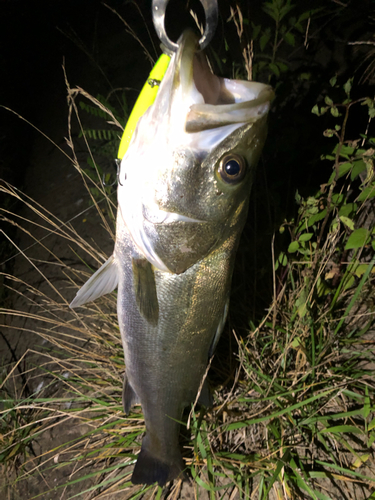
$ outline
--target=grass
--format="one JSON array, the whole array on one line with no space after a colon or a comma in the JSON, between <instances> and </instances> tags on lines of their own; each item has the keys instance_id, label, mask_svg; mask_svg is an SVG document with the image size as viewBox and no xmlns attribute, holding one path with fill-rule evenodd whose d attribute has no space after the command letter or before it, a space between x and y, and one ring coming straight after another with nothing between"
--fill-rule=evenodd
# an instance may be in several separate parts
<instances>
[{"instance_id":1,"label":"grass","mask_svg":"<svg viewBox=\"0 0 375 500\"><path fill-rule=\"evenodd\" d=\"M114 293L75 311L68 309L68 299L108 256L89 238L81 237L82 217L90 218L95 225L101 226L107 242L114 239L115 206L109 189L101 184L102 170L90 146L90 134L84 133L76 100L79 95L96 101L80 89L68 89L70 102L69 127L70 162L82 178L90 204L77 221L64 222L9 184L1 183L1 191L10 201L1 212L1 220L25 234L28 249L23 250L12 240L17 258L14 275L2 272L7 289L1 311L4 336L20 333L35 339L34 346L19 359L15 353L0 375L0 462L3 474L2 494L12 498L32 498L91 499L186 498L188 493L203 499L375 499L374 310L374 213L373 140L366 129L348 137L347 129L354 107L368 107L370 124L374 107L373 99L351 99L351 81L340 86L334 78L329 85L336 98L327 98L312 110L317 115L329 114L337 121L328 130L322 123L322 131L331 142L331 152L322 159L331 166L322 188L304 197L296 192L296 214L276 226L272 216L266 225L268 252L263 260L246 228L238 257L229 322L212 363L209 378L214 388L214 406L205 413L198 407L189 412L189 425L182 429L181 444L192 483L177 482L165 488L134 486L129 482L144 430L144 421L139 406L127 417L122 412L122 380L125 369L116 314L116 297ZM249 224L257 224L263 245L262 219L269 201L266 188L255 194ZM90 169L81 166L72 137L72 115L76 115L82 130L80 148L86 148ZM49 241L62 241L63 257ZM102 102L98 102L102 113L106 111Z\"/></svg>"},{"instance_id":2,"label":"grass","mask_svg":"<svg viewBox=\"0 0 375 500\"><path fill-rule=\"evenodd\" d=\"M258 325L251 324L246 335L233 334L238 358L231 368L225 367L227 352L219 352L213 376L228 380L216 389L214 407L204 415L197 408L192 414L189 433L184 433L184 454L198 498L204 491L212 498L314 498L369 498L375 486L373 452L375 437L374 401L373 271L375 260L369 242L343 262L335 288L322 288L322 280L329 281L329 272L340 248L345 248L350 232L340 226L325 235L320 248L310 253L285 252L284 265L274 266L274 299ZM117 494L122 498L159 497L179 498L183 484L178 483L162 494L161 488L132 486L129 479L145 426L139 408L126 418L122 412L121 397L123 366L122 350L115 310L115 296L107 296L77 312L69 310L65 295L68 290L76 289L105 257L98 258L96 248L80 237L70 224L65 224L10 186L3 184L2 192L21 201L35 214L28 219L6 210L1 216L32 236L30 226L53 233L75 247L74 253L93 263L88 269L67 264L48 249L48 241L34 239L49 259L33 257L15 247L40 276L44 286L36 287L14 276L6 276L6 284L26 301L22 309L2 308L6 328L35 334L43 341L36 350L27 352L21 360L4 367L1 386L1 461L9 481L8 488L19 488L33 477L69 476L56 489L41 488L42 492L29 498L44 497L53 491L65 498L111 498ZM64 287L57 287L42 267L48 261L48 267L62 276ZM295 229L311 214L300 199L300 215L289 228ZM362 274L355 275L352 264L354 259L365 263ZM45 436L49 431L61 436L46 447ZM93 199L98 218L103 221L102 204ZM356 211L370 211L371 204L365 200ZM69 427L81 430L69 440L66 434ZM106 227L111 238L111 217L107 217ZM319 235L322 219L311 232ZM91 177L85 176L89 193ZM355 282L348 281L348 274L355 277Z\"/></svg>"}]
</instances>

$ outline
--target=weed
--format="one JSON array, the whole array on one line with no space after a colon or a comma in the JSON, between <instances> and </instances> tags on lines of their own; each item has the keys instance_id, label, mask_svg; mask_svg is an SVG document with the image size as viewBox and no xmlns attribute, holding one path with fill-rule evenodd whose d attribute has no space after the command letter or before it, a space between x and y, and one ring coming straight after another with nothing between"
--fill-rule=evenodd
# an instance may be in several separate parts
<instances>
[{"instance_id":1,"label":"weed","mask_svg":"<svg viewBox=\"0 0 375 500\"><path fill-rule=\"evenodd\" d=\"M372 498L375 484L373 449L375 441L374 368L374 214L375 183L373 170L374 140L369 126L374 115L374 99L367 97L353 99L352 78L343 84L334 76L321 100L314 106L307 120L318 120L329 145L320 159L328 168L324 184L310 194L295 193L296 215L283 220L278 226L273 246L272 298L263 317L253 317L247 302L245 315L234 306L231 312L231 330L225 333L235 344L236 362L230 365L228 349L218 347L212 379L216 381L213 408L206 413L194 407L189 418L190 429L184 432L183 454L192 477L197 498L286 499ZM25 214L13 213L9 204L1 210L1 220L34 239L28 252L14 247L38 276L38 285L3 272L6 285L15 295L15 306L1 309L4 331L36 336L36 348L27 352L28 366L18 371L21 360L14 360L2 375L0 423L1 441L0 461L6 469L7 487L21 490L27 484L43 480L43 494L61 498L184 498L185 486L180 481L165 489L131 485L130 478L144 430L143 416L138 406L127 417L122 413L121 396L124 365L116 312L116 294L111 294L80 309L78 313L69 309L67 299L108 257L69 223L63 222L9 184L1 184L1 193L25 204ZM312 11L292 16L295 4L289 1L263 2L264 13L275 22L273 30L265 25L251 24L255 60L248 51L242 71L280 80L285 71L279 47L301 45ZM96 224L103 226L107 240L113 239L114 201L102 181L103 170L97 163L90 140L101 139L98 129L88 129L80 135L90 159L90 169L80 167L69 124L72 165L80 174L93 203L89 209ZM83 94L121 126L114 109L103 110L103 102L68 86L70 114L96 113L90 103L76 105L76 97ZM58 236L73 253L62 259L40 234ZM363 128L352 135L352 115L358 110L367 112ZM233 11L240 32L250 25L239 11ZM245 334L241 331L239 316L246 318ZM64 477L58 484L51 484L50 477ZM116 139L111 131L107 143ZM34 493L29 498L42 497L42 493Z\"/></svg>"}]
</instances>

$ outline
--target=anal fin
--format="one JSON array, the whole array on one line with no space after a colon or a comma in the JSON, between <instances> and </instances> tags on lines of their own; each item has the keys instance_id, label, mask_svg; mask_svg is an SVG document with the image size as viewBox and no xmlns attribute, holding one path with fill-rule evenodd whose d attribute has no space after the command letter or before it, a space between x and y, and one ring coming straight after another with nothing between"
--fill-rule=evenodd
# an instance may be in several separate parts
<instances>
[{"instance_id":1,"label":"anal fin","mask_svg":"<svg viewBox=\"0 0 375 500\"><path fill-rule=\"evenodd\" d=\"M155 279L153 267L150 262L143 258L132 258L133 280L133 285L137 304L142 315L151 325L157 325L159 314L159 308L157 296Z\"/></svg>"},{"instance_id":2,"label":"anal fin","mask_svg":"<svg viewBox=\"0 0 375 500\"><path fill-rule=\"evenodd\" d=\"M213 399L212 395L208 386L207 379L206 379L203 384L198 400L198 403L206 407L207 408L211 408L213 405Z\"/></svg>"},{"instance_id":3,"label":"anal fin","mask_svg":"<svg viewBox=\"0 0 375 500\"><path fill-rule=\"evenodd\" d=\"M211 357L214 353L219 340L222 332L224 328L226 320L228 315L229 307L229 296L224 306L223 316L222 317L219 323L215 334L212 341L211 346L208 353L208 358L212 358Z\"/></svg>"},{"instance_id":4,"label":"anal fin","mask_svg":"<svg viewBox=\"0 0 375 500\"><path fill-rule=\"evenodd\" d=\"M128 415L132 406L135 404L139 404L140 402L139 398L130 384L125 374L124 377L123 392L122 396L124 413Z\"/></svg>"}]
</instances>

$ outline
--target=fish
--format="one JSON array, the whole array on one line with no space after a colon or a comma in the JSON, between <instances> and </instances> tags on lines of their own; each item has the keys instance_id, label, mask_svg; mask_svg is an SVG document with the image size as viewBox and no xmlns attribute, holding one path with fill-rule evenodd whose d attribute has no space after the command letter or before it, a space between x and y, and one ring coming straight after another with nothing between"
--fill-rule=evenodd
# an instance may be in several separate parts
<instances>
[{"instance_id":1,"label":"fish","mask_svg":"<svg viewBox=\"0 0 375 500\"><path fill-rule=\"evenodd\" d=\"M180 423L185 408L195 402L200 388L200 402L210 405L210 393L203 378L227 319L235 254L246 219L254 174L267 134L267 116L274 93L271 87L265 84L219 77L213 74L203 51L199 50L199 37L191 30L185 30L178 41L178 49L173 55L154 102L139 120L128 149L121 162L118 181L118 205L115 248L112 255L78 292L69 307L75 308L117 289L117 311L124 352L126 372L123 391L124 412L128 414L134 404L140 404L144 415L146 431L131 479L134 484L152 484L156 482L161 486L172 480L185 477L185 467L179 444Z\"/></svg>"}]
</instances>

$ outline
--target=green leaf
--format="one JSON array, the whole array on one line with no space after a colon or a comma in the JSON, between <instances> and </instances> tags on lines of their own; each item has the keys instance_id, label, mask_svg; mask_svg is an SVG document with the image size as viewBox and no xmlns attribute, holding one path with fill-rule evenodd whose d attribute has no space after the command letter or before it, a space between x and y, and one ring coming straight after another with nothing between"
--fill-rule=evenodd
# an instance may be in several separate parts
<instances>
[{"instance_id":1,"label":"green leaf","mask_svg":"<svg viewBox=\"0 0 375 500\"><path fill-rule=\"evenodd\" d=\"M348 79L348 80L344 85L344 90L348 96L349 96L352 86L353 79L351 78L352 79Z\"/></svg>"},{"instance_id":2,"label":"green leaf","mask_svg":"<svg viewBox=\"0 0 375 500\"><path fill-rule=\"evenodd\" d=\"M337 107L331 107L330 111L332 115L332 116L337 117L339 116L339 112Z\"/></svg>"},{"instance_id":3,"label":"green leaf","mask_svg":"<svg viewBox=\"0 0 375 500\"><path fill-rule=\"evenodd\" d=\"M358 197L357 200L360 201L364 201L367 199L369 199L375 197L375 184L370 184L370 185L366 187Z\"/></svg>"},{"instance_id":4,"label":"green leaf","mask_svg":"<svg viewBox=\"0 0 375 500\"><path fill-rule=\"evenodd\" d=\"M341 164L340 163L338 170L338 177L336 178L340 178L345 175L351 170L352 166L352 164L348 162L346 162Z\"/></svg>"},{"instance_id":5,"label":"green leaf","mask_svg":"<svg viewBox=\"0 0 375 500\"><path fill-rule=\"evenodd\" d=\"M294 7L294 5L291 5L291 4L290 0L287 0L286 5L283 6L279 11L279 21L281 21Z\"/></svg>"},{"instance_id":6,"label":"green leaf","mask_svg":"<svg viewBox=\"0 0 375 500\"><path fill-rule=\"evenodd\" d=\"M364 414L364 418L366 418L370 415L371 409L371 403L370 398L368 392L368 387L366 384L365 389L365 393L364 410L363 408Z\"/></svg>"},{"instance_id":7,"label":"green leaf","mask_svg":"<svg viewBox=\"0 0 375 500\"><path fill-rule=\"evenodd\" d=\"M311 113L318 115L316 116L320 116L319 108L317 104L312 108L311 112L313 112Z\"/></svg>"},{"instance_id":8,"label":"green leaf","mask_svg":"<svg viewBox=\"0 0 375 500\"><path fill-rule=\"evenodd\" d=\"M280 265L284 267L286 266L288 261L287 256L284 252L280 252L280 253L275 263L275 271L277 270Z\"/></svg>"},{"instance_id":9,"label":"green leaf","mask_svg":"<svg viewBox=\"0 0 375 500\"><path fill-rule=\"evenodd\" d=\"M341 145L340 152L340 156L345 158L349 160L349 156L353 155L355 148L351 146L345 145ZM338 145L336 145L333 152L336 154L338 150Z\"/></svg>"},{"instance_id":10,"label":"green leaf","mask_svg":"<svg viewBox=\"0 0 375 500\"><path fill-rule=\"evenodd\" d=\"M278 9L276 4L275 6L273 2L267 2L269 3L264 3L263 7L262 7L264 11L265 12L273 19L277 22L278 20Z\"/></svg>"},{"instance_id":11,"label":"green leaf","mask_svg":"<svg viewBox=\"0 0 375 500\"><path fill-rule=\"evenodd\" d=\"M326 104L330 106L333 105L333 102L331 98L327 95L326 95L324 100Z\"/></svg>"},{"instance_id":12,"label":"green leaf","mask_svg":"<svg viewBox=\"0 0 375 500\"><path fill-rule=\"evenodd\" d=\"M337 76L332 77L329 81L330 84L333 88L336 84L337 80Z\"/></svg>"},{"instance_id":13,"label":"green leaf","mask_svg":"<svg viewBox=\"0 0 375 500\"><path fill-rule=\"evenodd\" d=\"M327 209L325 209L320 212L311 216L308 220L308 227L310 227L316 223L317 222L325 218L327 211Z\"/></svg>"},{"instance_id":14,"label":"green leaf","mask_svg":"<svg viewBox=\"0 0 375 500\"><path fill-rule=\"evenodd\" d=\"M340 220L348 227L352 230L354 230L354 224L353 220L345 216L339 216Z\"/></svg>"},{"instance_id":15,"label":"green leaf","mask_svg":"<svg viewBox=\"0 0 375 500\"><path fill-rule=\"evenodd\" d=\"M300 337L295 337L292 342L291 345L294 349L299 349L297 348L303 347L304 344Z\"/></svg>"},{"instance_id":16,"label":"green leaf","mask_svg":"<svg viewBox=\"0 0 375 500\"><path fill-rule=\"evenodd\" d=\"M359 477L362 481L365 480L371 481L374 484L375 480L373 476L366 476L361 473L357 473L353 471L344 467L341 467L333 463L325 462L321 460L317 459L316 458L316 463L323 466L327 468L331 468L342 473L350 475L355 477Z\"/></svg>"},{"instance_id":17,"label":"green leaf","mask_svg":"<svg viewBox=\"0 0 375 500\"><path fill-rule=\"evenodd\" d=\"M286 266L288 261L287 256L284 252L281 252L280 257L280 261L281 265L285 267Z\"/></svg>"},{"instance_id":18,"label":"green leaf","mask_svg":"<svg viewBox=\"0 0 375 500\"><path fill-rule=\"evenodd\" d=\"M358 277L360 278L367 272L369 264L359 264L359 265L355 267L354 274ZM374 270L371 271L374 272Z\"/></svg>"},{"instance_id":19,"label":"green leaf","mask_svg":"<svg viewBox=\"0 0 375 500\"><path fill-rule=\"evenodd\" d=\"M252 39L255 40L259 35L261 29L261 25L255 25L253 22L252 24L253 31L252 34Z\"/></svg>"},{"instance_id":20,"label":"green leaf","mask_svg":"<svg viewBox=\"0 0 375 500\"><path fill-rule=\"evenodd\" d=\"M362 434L363 430L355 426L351 425L337 425L339 426L329 427L324 429L319 432L322 433L331 433L336 434L347 433L351 433Z\"/></svg>"},{"instance_id":21,"label":"green leaf","mask_svg":"<svg viewBox=\"0 0 375 500\"><path fill-rule=\"evenodd\" d=\"M369 234L370 234L369 230L368 230L364 228L360 228L353 231L353 232L348 239L348 240L345 246L345 250L361 248L362 247L369 241Z\"/></svg>"},{"instance_id":22,"label":"green leaf","mask_svg":"<svg viewBox=\"0 0 375 500\"><path fill-rule=\"evenodd\" d=\"M357 208L357 204L355 203L347 203L340 208L338 215L341 216L349 217L349 215L356 212Z\"/></svg>"},{"instance_id":23,"label":"green leaf","mask_svg":"<svg viewBox=\"0 0 375 500\"><path fill-rule=\"evenodd\" d=\"M289 70L288 65L282 62L277 62L277 64L281 72L285 72Z\"/></svg>"},{"instance_id":24,"label":"green leaf","mask_svg":"<svg viewBox=\"0 0 375 500\"><path fill-rule=\"evenodd\" d=\"M278 65L274 63L270 63L269 66L269 67L274 74L279 77L280 75L280 71Z\"/></svg>"},{"instance_id":25,"label":"green leaf","mask_svg":"<svg viewBox=\"0 0 375 500\"><path fill-rule=\"evenodd\" d=\"M268 28L262 35L260 39L260 48L263 53L265 47L270 39L270 31Z\"/></svg>"},{"instance_id":26,"label":"green leaf","mask_svg":"<svg viewBox=\"0 0 375 500\"><path fill-rule=\"evenodd\" d=\"M301 242L306 242L310 240L313 235L313 233L305 233L300 235L299 240Z\"/></svg>"},{"instance_id":27,"label":"green leaf","mask_svg":"<svg viewBox=\"0 0 375 500\"><path fill-rule=\"evenodd\" d=\"M295 303L299 317L302 318L306 315L307 309L307 295L306 290L303 290L295 302Z\"/></svg>"},{"instance_id":28,"label":"green leaf","mask_svg":"<svg viewBox=\"0 0 375 500\"><path fill-rule=\"evenodd\" d=\"M361 173L366 170L366 166L365 162L361 159L354 162L353 163L353 168L351 174L351 180L353 180Z\"/></svg>"},{"instance_id":29,"label":"green leaf","mask_svg":"<svg viewBox=\"0 0 375 500\"><path fill-rule=\"evenodd\" d=\"M344 195L340 193L336 193L332 195L332 200L335 205L341 204L342 203L344 199Z\"/></svg>"},{"instance_id":30,"label":"green leaf","mask_svg":"<svg viewBox=\"0 0 375 500\"><path fill-rule=\"evenodd\" d=\"M298 241L295 241L291 242L288 248L288 252L290 253L294 253L298 250L299 246L299 242Z\"/></svg>"},{"instance_id":31,"label":"green leaf","mask_svg":"<svg viewBox=\"0 0 375 500\"><path fill-rule=\"evenodd\" d=\"M295 45L295 39L294 35L290 32L286 32L283 37L286 43L294 47Z\"/></svg>"}]
</instances>

